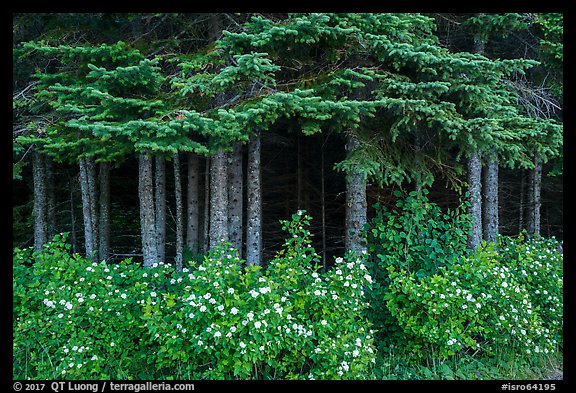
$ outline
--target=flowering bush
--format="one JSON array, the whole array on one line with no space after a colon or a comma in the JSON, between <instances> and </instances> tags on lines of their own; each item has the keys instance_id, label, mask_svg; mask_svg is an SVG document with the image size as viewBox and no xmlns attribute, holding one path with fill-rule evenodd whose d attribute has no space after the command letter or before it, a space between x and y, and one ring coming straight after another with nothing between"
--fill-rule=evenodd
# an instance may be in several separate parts
<instances>
[{"instance_id":1,"label":"flowering bush","mask_svg":"<svg viewBox=\"0 0 576 393\"><path fill-rule=\"evenodd\" d=\"M337 259L333 270L323 273L318 270L319 258L310 244L309 217L299 211L291 221L282 223L290 235L281 251L266 269L255 266L244 267L235 250L226 245L215 248L200 264L177 272L167 263L144 269L127 260L117 264L93 263L77 254L70 255L64 236L58 236L41 251L14 249L14 378L19 379L151 379L172 377L186 379L268 378L273 379L312 378L316 379L369 378L375 359L372 330L361 314L366 305L363 298L371 283L363 258L350 255Z\"/></svg>"},{"instance_id":2,"label":"flowering bush","mask_svg":"<svg viewBox=\"0 0 576 393\"><path fill-rule=\"evenodd\" d=\"M470 224L468 216L463 213L466 205L444 212L437 205L430 202L427 197L428 191L423 189L421 193L412 192L404 198L398 190L393 194L399 199L391 209L379 204L375 204L375 215L371 220L366 232L368 250L370 254L369 267L374 280L373 290L366 294L371 305L366 314L377 327L377 342L382 345L397 344L405 339L403 328L387 307L383 306L384 298L389 292L390 281L389 268L413 273L415 277L423 277L435 274L441 266L447 267L467 253L467 232Z\"/></svg>"},{"instance_id":3,"label":"flowering bush","mask_svg":"<svg viewBox=\"0 0 576 393\"><path fill-rule=\"evenodd\" d=\"M553 353L560 344L562 321L562 256L554 251L557 247L553 240L499 237L498 245L486 244L474 253L467 252L455 253L453 248L465 245L466 237L454 231L448 250L435 251L436 261L432 263L423 263L428 257L420 256L420 263L408 263L403 257L403 250L396 239L398 231L404 231L407 226L398 227L390 224L391 220L410 222L407 211L388 214L388 222L381 221L374 228L372 249L386 249L390 251L386 256L377 255L373 260L378 267L384 268L372 296L382 296L372 302L386 302L385 313L376 316L386 315L386 324L376 325L382 335L389 333L389 342L405 349L405 361L413 363L427 358L441 360L466 350L491 354L499 347L506 347L520 354ZM436 206L427 225L437 228L443 226L446 231L467 220L452 216L439 216ZM408 236L401 240L416 255L416 243L423 243L421 250L429 249L426 235L410 244ZM416 201L410 196L406 202L401 202L398 206L415 205ZM416 224L414 232L427 233ZM453 218L439 226L435 221ZM442 248L448 245L440 240L435 243ZM418 256L412 254L412 261L418 260ZM423 199L420 206L430 204Z\"/></svg>"},{"instance_id":4,"label":"flowering bush","mask_svg":"<svg viewBox=\"0 0 576 393\"><path fill-rule=\"evenodd\" d=\"M27 377L39 379L53 379L59 377L69 379L90 379L126 378L132 375L154 351L154 347L143 348L141 330L142 304L165 280L171 269L158 267L144 270L138 267L129 260L113 265L91 262L78 254L69 255L70 245L65 243L65 236L57 235L42 251L33 253L30 249L14 251L14 371L15 377ZM31 260L36 262L29 266Z\"/></svg>"},{"instance_id":5,"label":"flowering bush","mask_svg":"<svg viewBox=\"0 0 576 393\"><path fill-rule=\"evenodd\" d=\"M300 211L292 217L292 221L282 223L290 235L283 248L265 270L256 265L242 270L242 263L234 250L224 245L214 249L194 271L186 271L175 279L164 294L156 300L149 299L144 309L147 329L152 340L159 343L158 365L162 368L181 367L189 378L228 379L279 379L312 378L317 379L366 378L375 359L372 333L361 314L366 305L362 299L371 279L362 260L353 257L337 258L334 270L325 274L318 272L319 258L310 244L310 234L306 227L310 218Z\"/></svg>"}]
</instances>

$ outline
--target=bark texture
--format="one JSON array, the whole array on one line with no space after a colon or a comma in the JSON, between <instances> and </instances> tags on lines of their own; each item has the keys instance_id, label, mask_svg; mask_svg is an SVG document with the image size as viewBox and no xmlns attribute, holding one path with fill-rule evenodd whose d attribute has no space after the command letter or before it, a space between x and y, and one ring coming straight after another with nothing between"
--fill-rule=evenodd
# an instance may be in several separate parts
<instances>
[{"instance_id":1,"label":"bark texture","mask_svg":"<svg viewBox=\"0 0 576 393\"><path fill-rule=\"evenodd\" d=\"M242 237L243 198L243 165L242 146L240 142L233 143L233 150L228 156L228 225L229 239L232 245L239 253L242 258L243 235Z\"/></svg>"},{"instance_id":2,"label":"bark texture","mask_svg":"<svg viewBox=\"0 0 576 393\"><path fill-rule=\"evenodd\" d=\"M33 166L34 198L33 214L34 222L34 246L35 250L41 250L43 246L48 240L47 229L47 214L46 175L45 162L41 153L35 151L33 154Z\"/></svg>"},{"instance_id":3,"label":"bark texture","mask_svg":"<svg viewBox=\"0 0 576 393\"><path fill-rule=\"evenodd\" d=\"M193 153L188 153L187 168L187 219L186 244L189 250L193 253L197 253L199 250L199 180L200 173L199 166L199 157Z\"/></svg>"},{"instance_id":4,"label":"bark texture","mask_svg":"<svg viewBox=\"0 0 576 393\"><path fill-rule=\"evenodd\" d=\"M246 260L249 265L262 264L262 211L261 188L261 149L260 132L257 133L251 137L248 147L247 184L247 219L246 242Z\"/></svg>"},{"instance_id":5,"label":"bark texture","mask_svg":"<svg viewBox=\"0 0 576 393\"><path fill-rule=\"evenodd\" d=\"M99 222L99 260L108 260L110 249L110 162L100 162L99 179L99 215L100 213Z\"/></svg>"},{"instance_id":6,"label":"bark texture","mask_svg":"<svg viewBox=\"0 0 576 393\"><path fill-rule=\"evenodd\" d=\"M143 260L144 267L150 267L158 260L155 212L153 188L152 158L143 154L139 156L139 181L138 188L140 207L140 214Z\"/></svg>"},{"instance_id":7,"label":"bark texture","mask_svg":"<svg viewBox=\"0 0 576 393\"><path fill-rule=\"evenodd\" d=\"M165 161L163 157L155 156L155 182L154 191L155 203L156 235L158 258L159 261L165 261L166 226L166 178Z\"/></svg>"},{"instance_id":8,"label":"bark texture","mask_svg":"<svg viewBox=\"0 0 576 393\"><path fill-rule=\"evenodd\" d=\"M175 188L176 217L176 242L175 263L177 272L182 270L183 256L183 218L182 193L180 170L180 160L177 152L173 157L174 176Z\"/></svg>"},{"instance_id":9,"label":"bark texture","mask_svg":"<svg viewBox=\"0 0 576 393\"><path fill-rule=\"evenodd\" d=\"M361 234L362 229L367 222L366 180L365 176L361 173L357 171L353 171L346 175L346 192L345 237L345 251L360 253L366 250ZM348 157L355 152L359 147L359 142L353 135L347 135L346 148Z\"/></svg>"},{"instance_id":10,"label":"bark texture","mask_svg":"<svg viewBox=\"0 0 576 393\"><path fill-rule=\"evenodd\" d=\"M481 245L482 239L482 199L481 192L482 186L481 179L482 169L479 152L474 152L469 158L467 163L468 177L468 187L470 207L469 213L470 213L472 222L471 226L471 230L468 241L468 245L470 249L475 250Z\"/></svg>"},{"instance_id":11,"label":"bark texture","mask_svg":"<svg viewBox=\"0 0 576 393\"><path fill-rule=\"evenodd\" d=\"M91 158L83 157L79 159L80 175L80 181L82 200L85 244L86 256L95 262L98 258L97 239L97 233L95 230L96 217L92 217L96 214L95 187L95 178L94 164Z\"/></svg>"},{"instance_id":12,"label":"bark texture","mask_svg":"<svg viewBox=\"0 0 576 393\"><path fill-rule=\"evenodd\" d=\"M498 159L493 152L489 157L484 170L485 174L484 179L484 185L483 189L484 195L483 207L484 213L484 220L483 224L484 238L487 242L496 242L499 231L499 200L498 196L499 192L498 177Z\"/></svg>"},{"instance_id":13,"label":"bark texture","mask_svg":"<svg viewBox=\"0 0 576 393\"><path fill-rule=\"evenodd\" d=\"M226 152L219 151L211 157L210 190L210 226L209 235L211 248L221 242L225 242L229 240L228 233L228 199L227 186L228 180L227 161Z\"/></svg>"},{"instance_id":14,"label":"bark texture","mask_svg":"<svg viewBox=\"0 0 576 393\"><path fill-rule=\"evenodd\" d=\"M531 169L529 181L528 209L527 218L527 230L529 234L538 235L540 234L540 223L541 219L540 215L541 201L541 188L542 164L537 154L534 154L534 169Z\"/></svg>"}]
</instances>

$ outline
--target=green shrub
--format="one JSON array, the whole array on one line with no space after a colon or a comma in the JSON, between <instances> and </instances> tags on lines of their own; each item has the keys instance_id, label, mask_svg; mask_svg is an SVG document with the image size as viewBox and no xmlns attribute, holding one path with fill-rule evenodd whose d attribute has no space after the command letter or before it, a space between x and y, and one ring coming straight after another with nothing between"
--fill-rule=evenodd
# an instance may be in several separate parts
<instances>
[{"instance_id":1,"label":"green shrub","mask_svg":"<svg viewBox=\"0 0 576 393\"><path fill-rule=\"evenodd\" d=\"M371 280L361 259L351 258L337 258L334 270L324 274L318 272L319 258L310 244L309 217L300 212L283 224L290 235L281 250L265 269L255 266L241 269L242 262L233 249L223 246L214 249L193 272L186 272L177 278L166 294L146 304L144 313L149 334L160 345L158 365L169 370L176 362L186 377L208 379L292 379L303 378L326 379L357 379L370 377L375 357L372 334L366 321L362 318L364 289L368 288Z\"/></svg>"},{"instance_id":2,"label":"green shrub","mask_svg":"<svg viewBox=\"0 0 576 393\"><path fill-rule=\"evenodd\" d=\"M133 374L155 349L154 347L143 348L140 344L142 337L142 303L156 287L166 280L169 269L156 268L143 270L128 260L116 265L91 262L78 254L69 255L70 245L65 243L65 236L57 235L43 250L33 253L29 250L15 250L14 265L14 378L50 379L58 378L73 379L100 379L137 377ZM28 265L30 260L34 261L33 265Z\"/></svg>"},{"instance_id":3,"label":"green shrub","mask_svg":"<svg viewBox=\"0 0 576 393\"><path fill-rule=\"evenodd\" d=\"M371 295L373 304L385 303L384 312L370 313L381 336L388 339L380 345L393 345L402 348L402 360L409 364L417 364L427 360L443 362L456 354L471 353L492 356L502 345L522 356L553 353L559 347L562 323L562 256L554 251L558 245L552 240L500 237L497 245L487 244L472 254L465 249L466 231L462 230L468 220L457 210L451 214L444 215L423 196L412 195L397 205L401 210L379 213L370 230L370 251L379 253L372 256L372 269L381 269ZM407 231L419 233L420 237L401 236ZM429 242L429 235L437 236L437 243Z\"/></svg>"},{"instance_id":4,"label":"green shrub","mask_svg":"<svg viewBox=\"0 0 576 393\"><path fill-rule=\"evenodd\" d=\"M372 282L363 260L352 255L337 259L334 269L325 273L319 271L319 258L310 244L309 217L299 211L291 221L282 223L289 234L283 249L265 269L255 266L244 268L235 251L226 245L215 248L200 263L177 272L168 264L159 264L145 270L128 260L116 265L91 262L77 254L70 255L64 236L58 236L40 251L14 249L14 359L13 370L15 379L169 379L268 379L312 378L317 379L370 379L375 359L374 339L369 323L361 316L366 306L364 297Z\"/></svg>"},{"instance_id":5,"label":"green shrub","mask_svg":"<svg viewBox=\"0 0 576 393\"><path fill-rule=\"evenodd\" d=\"M411 273L416 277L424 277L437 273L440 266L447 267L467 253L467 234L470 224L468 216L462 213L466 205L443 213L439 206L430 202L427 197L428 191L423 189L421 193L412 192L404 198L398 190L394 194L399 200L391 210L380 204L375 205L375 216L370 222L366 231L367 244L370 255L369 268L374 279L373 290L366 295L372 306L366 313L377 327L379 343L384 346L401 342L404 338L403 328L384 304L384 296L389 293L390 278L388 269L391 267Z\"/></svg>"}]
</instances>

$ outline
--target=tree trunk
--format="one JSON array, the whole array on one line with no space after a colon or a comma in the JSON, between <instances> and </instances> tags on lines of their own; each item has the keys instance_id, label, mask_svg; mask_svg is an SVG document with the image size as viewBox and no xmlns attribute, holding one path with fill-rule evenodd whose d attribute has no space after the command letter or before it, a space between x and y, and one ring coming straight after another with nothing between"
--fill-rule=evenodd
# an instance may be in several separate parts
<instances>
[{"instance_id":1,"label":"tree trunk","mask_svg":"<svg viewBox=\"0 0 576 393\"><path fill-rule=\"evenodd\" d=\"M261 188L261 149L260 132L258 131L255 135L251 136L248 147L247 184L247 194L248 198L247 205L247 220L246 243L246 260L248 265L253 265L262 264L262 211Z\"/></svg>"},{"instance_id":2,"label":"tree trunk","mask_svg":"<svg viewBox=\"0 0 576 393\"><path fill-rule=\"evenodd\" d=\"M493 152L491 152L485 167L484 188L483 186L484 200L483 208L484 214L484 223L483 221L484 239L488 242L496 242L499 231L499 211L498 207L499 203L498 194L499 190L498 183L498 159Z\"/></svg>"},{"instance_id":3,"label":"tree trunk","mask_svg":"<svg viewBox=\"0 0 576 393\"><path fill-rule=\"evenodd\" d=\"M53 172L53 163L51 158L47 155L45 155L46 181L47 207L47 236L48 240L51 240L57 232L56 219L56 206L55 185L54 187L55 178Z\"/></svg>"},{"instance_id":4,"label":"tree trunk","mask_svg":"<svg viewBox=\"0 0 576 393\"><path fill-rule=\"evenodd\" d=\"M33 209L34 225L34 246L35 250L41 250L44 244L48 241L47 228L47 215L46 174L45 162L41 153L34 151L33 154L33 171L34 193L34 205Z\"/></svg>"},{"instance_id":5,"label":"tree trunk","mask_svg":"<svg viewBox=\"0 0 576 393\"><path fill-rule=\"evenodd\" d=\"M176 213L176 242L175 263L177 272L182 270L183 256L183 216L182 195L180 169L180 163L179 154L175 152L173 159L174 173L175 191Z\"/></svg>"},{"instance_id":6,"label":"tree trunk","mask_svg":"<svg viewBox=\"0 0 576 393\"><path fill-rule=\"evenodd\" d=\"M228 176L227 165L227 155L224 151L219 151L211 157L210 180L210 218L209 243L211 248L218 244L229 240L228 227L228 199L227 180Z\"/></svg>"},{"instance_id":7,"label":"tree trunk","mask_svg":"<svg viewBox=\"0 0 576 393\"><path fill-rule=\"evenodd\" d=\"M95 262L99 260L99 220L98 216L97 193L96 165L93 158L91 157L86 159L87 176L89 191L90 215L92 227L93 240L94 258Z\"/></svg>"},{"instance_id":8,"label":"tree trunk","mask_svg":"<svg viewBox=\"0 0 576 393\"><path fill-rule=\"evenodd\" d=\"M360 253L366 250L365 246L362 241L361 232L367 221L366 178L362 173L355 171L346 174L346 188L345 241L345 248L346 252L351 252ZM356 151L360 145L357 139L353 135L348 135L346 142L346 149L348 157Z\"/></svg>"},{"instance_id":9,"label":"tree trunk","mask_svg":"<svg viewBox=\"0 0 576 393\"><path fill-rule=\"evenodd\" d=\"M82 200L84 231L86 257L93 261L97 261L96 238L96 234L94 231L94 220L92 217L94 210L93 202L94 196L94 179L90 180L90 178L94 175L93 164L89 158L83 157L79 159L80 175L80 181Z\"/></svg>"},{"instance_id":10,"label":"tree trunk","mask_svg":"<svg viewBox=\"0 0 576 393\"><path fill-rule=\"evenodd\" d=\"M527 221L527 230L529 234L536 235L540 235L540 226L541 216L540 212L541 204L541 186L542 164L537 154L534 154L534 169L531 169L529 181L529 193Z\"/></svg>"},{"instance_id":11,"label":"tree trunk","mask_svg":"<svg viewBox=\"0 0 576 393\"><path fill-rule=\"evenodd\" d=\"M201 252L206 253L209 248L209 239L210 217L210 166L211 158L207 156L204 161L205 162L204 171L204 185L203 189L204 191L203 216L203 227L202 231L203 235L203 240L201 244Z\"/></svg>"},{"instance_id":12,"label":"tree trunk","mask_svg":"<svg viewBox=\"0 0 576 393\"><path fill-rule=\"evenodd\" d=\"M325 165L324 160L325 162L324 146L326 141L322 135L322 142L320 156L321 154L321 214L322 236L322 258L323 270L326 271L326 264L327 260L326 251L326 220L325 181L325 173L324 169Z\"/></svg>"},{"instance_id":13,"label":"tree trunk","mask_svg":"<svg viewBox=\"0 0 576 393\"><path fill-rule=\"evenodd\" d=\"M105 261L108 259L110 250L110 180L109 182L110 174L110 162L100 162L99 181L99 190L100 194L99 199L99 211L100 215L99 220L99 259Z\"/></svg>"},{"instance_id":14,"label":"tree trunk","mask_svg":"<svg viewBox=\"0 0 576 393\"><path fill-rule=\"evenodd\" d=\"M159 261L165 261L166 226L166 178L165 161L163 157L155 156L155 184L154 189L155 203L156 235L158 258Z\"/></svg>"},{"instance_id":15,"label":"tree trunk","mask_svg":"<svg viewBox=\"0 0 576 393\"><path fill-rule=\"evenodd\" d=\"M520 172L521 176L519 202L519 210L518 233L519 233L523 230L524 226L524 204L525 182L525 175L524 170L521 169Z\"/></svg>"},{"instance_id":16,"label":"tree trunk","mask_svg":"<svg viewBox=\"0 0 576 393\"><path fill-rule=\"evenodd\" d=\"M143 261L144 267L151 267L154 263L158 261L158 256L156 232L155 207L154 203L153 190L152 157L142 154L139 157L139 181L138 188L140 207L140 216L142 241Z\"/></svg>"},{"instance_id":17,"label":"tree trunk","mask_svg":"<svg viewBox=\"0 0 576 393\"><path fill-rule=\"evenodd\" d=\"M242 237L243 199L243 179L242 146L240 142L233 143L233 150L228 157L228 224L229 238L232 245L239 253L242 258L243 235Z\"/></svg>"},{"instance_id":18,"label":"tree trunk","mask_svg":"<svg viewBox=\"0 0 576 393\"><path fill-rule=\"evenodd\" d=\"M482 237L482 222L481 177L482 169L479 152L475 152L468 158L468 187L470 202L470 208L469 212L471 216L471 232L468 241L468 245L470 249L475 250L481 245Z\"/></svg>"},{"instance_id":19,"label":"tree trunk","mask_svg":"<svg viewBox=\"0 0 576 393\"><path fill-rule=\"evenodd\" d=\"M187 227L186 244L188 249L195 254L199 252L199 177L200 173L199 166L199 157L193 153L188 153L187 170L188 179L187 192Z\"/></svg>"}]
</instances>

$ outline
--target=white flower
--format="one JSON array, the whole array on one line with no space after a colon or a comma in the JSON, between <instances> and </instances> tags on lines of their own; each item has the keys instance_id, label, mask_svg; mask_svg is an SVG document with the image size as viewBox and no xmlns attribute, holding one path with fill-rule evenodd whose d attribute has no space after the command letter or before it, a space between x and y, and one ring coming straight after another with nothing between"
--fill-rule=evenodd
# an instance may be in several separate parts
<instances>
[{"instance_id":1,"label":"white flower","mask_svg":"<svg viewBox=\"0 0 576 393\"><path fill-rule=\"evenodd\" d=\"M327 325L327 321L326 320L322 320L321 323L324 327L325 326Z\"/></svg>"},{"instance_id":2,"label":"white flower","mask_svg":"<svg viewBox=\"0 0 576 393\"><path fill-rule=\"evenodd\" d=\"M268 287L261 287L263 288L259 288L260 293L264 294L270 291L270 288Z\"/></svg>"},{"instance_id":3,"label":"white flower","mask_svg":"<svg viewBox=\"0 0 576 393\"><path fill-rule=\"evenodd\" d=\"M246 348L246 344L244 342L240 342L239 345L241 348Z\"/></svg>"},{"instance_id":4,"label":"white flower","mask_svg":"<svg viewBox=\"0 0 576 393\"><path fill-rule=\"evenodd\" d=\"M62 318L63 316L63 315L61 312L59 315L58 313L58 318Z\"/></svg>"},{"instance_id":5,"label":"white flower","mask_svg":"<svg viewBox=\"0 0 576 393\"><path fill-rule=\"evenodd\" d=\"M217 331L218 332L215 332L214 336L216 337L220 337L221 336L221 332Z\"/></svg>"},{"instance_id":6,"label":"white flower","mask_svg":"<svg viewBox=\"0 0 576 393\"><path fill-rule=\"evenodd\" d=\"M359 355L359 351L358 350L354 350L352 354L354 356L352 357L357 357Z\"/></svg>"},{"instance_id":7,"label":"white flower","mask_svg":"<svg viewBox=\"0 0 576 393\"><path fill-rule=\"evenodd\" d=\"M206 306L202 305L200 308L200 312L205 312L207 310Z\"/></svg>"},{"instance_id":8,"label":"white flower","mask_svg":"<svg viewBox=\"0 0 576 393\"><path fill-rule=\"evenodd\" d=\"M315 290L314 293L315 296L319 296L321 295L321 291L319 290Z\"/></svg>"},{"instance_id":9,"label":"white flower","mask_svg":"<svg viewBox=\"0 0 576 393\"><path fill-rule=\"evenodd\" d=\"M210 293L206 293L203 297L206 299L210 299L211 298L211 294Z\"/></svg>"},{"instance_id":10,"label":"white flower","mask_svg":"<svg viewBox=\"0 0 576 393\"><path fill-rule=\"evenodd\" d=\"M156 292L151 292L150 295L152 297L156 297L157 296Z\"/></svg>"},{"instance_id":11,"label":"white flower","mask_svg":"<svg viewBox=\"0 0 576 393\"><path fill-rule=\"evenodd\" d=\"M335 260L336 263L341 263L343 262L343 258L339 257L338 256Z\"/></svg>"},{"instance_id":12,"label":"white flower","mask_svg":"<svg viewBox=\"0 0 576 393\"><path fill-rule=\"evenodd\" d=\"M254 323L255 328L258 329L261 327L261 322L257 321Z\"/></svg>"},{"instance_id":13,"label":"white flower","mask_svg":"<svg viewBox=\"0 0 576 393\"><path fill-rule=\"evenodd\" d=\"M198 346L202 346L203 345L203 341L201 340L200 339L197 343Z\"/></svg>"},{"instance_id":14,"label":"white flower","mask_svg":"<svg viewBox=\"0 0 576 393\"><path fill-rule=\"evenodd\" d=\"M148 274L147 273L143 273L142 276L143 278L144 276L144 278L148 276Z\"/></svg>"},{"instance_id":15,"label":"white flower","mask_svg":"<svg viewBox=\"0 0 576 393\"><path fill-rule=\"evenodd\" d=\"M211 304L215 304L216 303L216 299L215 298L211 298L210 300L209 298L209 303Z\"/></svg>"},{"instance_id":16,"label":"white flower","mask_svg":"<svg viewBox=\"0 0 576 393\"><path fill-rule=\"evenodd\" d=\"M73 307L71 303L67 302L65 305L66 308L70 310Z\"/></svg>"},{"instance_id":17,"label":"white flower","mask_svg":"<svg viewBox=\"0 0 576 393\"><path fill-rule=\"evenodd\" d=\"M502 285L504 288L508 287L508 284L505 282L503 282Z\"/></svg>"},{"instance_id":18,"label":"white flower","mask_svg":"<svg viewBox=\"0 0 576 393\"><path fill-rule=\"evenodd\" d=\"M90 359L93 361L99 360L98 359L97 355L95 355Z\"/></svg>"},{"instance_id":19,"label":"white flower","mask_svg":"<svg viewBox=\"0 0 576 393\"><path fill-rule=\"evenodd\" d=\"M222 311L224 309L224 305L220 305L216 308L220 311Z\"/></svg>"},{"instance_id":20,"label":"white flower","mask_svg":"<svg viewBox=\"0 0 576 393\"><path fill-rule=\"evenodd\" d=\"M119 296L123 299L126 299L127 297L128 296L124 293L123 293Z\"/></svg>"},{"instance_id":21,"label":"white flower","mask_svg":"<svg viewBox=\"0 0 576 393\"><path fill-rule=\"evenodd\" d=\"M234 288L229 288L227 292L230 294L233 294L234 292Z\"/></svg>"},{"instance_id":22,"label":"white flower","mask_svg":"<svg viewBox=\"0 0 576 393\"><path fill-rule=\"evenodd\" d=\"M233 307L230 311L233 315L236 315L237 314L239 310L237 308Z\"/></svg>"},{"instance_id":23,"label":"white flower","mask_svg":"<svg viewBox=\"0 0 576 393\"><path fill-rule=\"evenodd\" d=\"M115 345L114 341L113 343L112 341L110 344L111 347L114 347Z\"/></svg>"},{"instance_id":24,"label":"white flower","mask_svg":"<svg viewBox=\"0 0 576 393\"><path fill-rule=\"evenodd\" d=\"M364 279L369 283L372 283L372 278L369 274L365 274L367 275L364 275Z\"/></svg>"},{"instance_id":25,"label":"white flower","mask_svg":"<svg viewBox=\"0 0 576 393\"><path fill-rule=\"evenodd\" d=\"M238 329L234 326L232 326L231 325L230 330L232 333L236 331Z\"/></svg>"},{"instance_id":26,"label":"white flower","mask_svg":"<svg viewBox=\"0 0 576 393\"><path fill-rule=\"evenodd\" d=\"M90 295L89 299L90 298L92 300L96 298L96 296L97 295L94 294Z\"/></svg>"}]
</instances>

